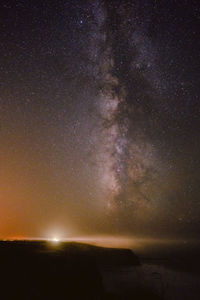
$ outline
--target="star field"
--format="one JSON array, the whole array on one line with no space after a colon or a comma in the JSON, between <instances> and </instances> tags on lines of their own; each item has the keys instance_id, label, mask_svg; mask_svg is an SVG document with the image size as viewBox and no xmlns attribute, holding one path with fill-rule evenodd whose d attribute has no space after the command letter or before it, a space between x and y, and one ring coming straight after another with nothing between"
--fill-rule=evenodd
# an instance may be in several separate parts
<instances>
[{"instance_id":1,"label":"star field","mask_svg":"<svg viewBox=\"0 0 200 300\"><path fill-rule=\"evenodd\" d=\"M2 1L0 5L0 176L0 212L1 226L0 233L3 237L15 235L36 236L44 236L53 228L66 234L115 233L150 235L173 235L196 236L200 228L199 218L200 210L199 172L200 160L199 58L199 24L200 8L197 1L127 1L88 1L15 1Z\"/></svg>"}]
</instances>

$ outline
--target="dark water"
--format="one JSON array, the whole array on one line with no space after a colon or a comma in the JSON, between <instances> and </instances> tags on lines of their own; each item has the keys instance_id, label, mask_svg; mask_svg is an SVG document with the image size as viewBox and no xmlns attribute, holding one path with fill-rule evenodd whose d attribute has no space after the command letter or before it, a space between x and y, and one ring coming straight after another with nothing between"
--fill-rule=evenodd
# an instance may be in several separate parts
<instances>
[{"instance_id":1,"label":"dark water","mask_svg":"<svg viewBox=\"0 0 200 300\"><path fill-rule=\"evenodd\" d=\"M161 295L163 299L187 300L188 299L196 300L200 299L200 245L198 241L172 241L174 242L152 244L150 243L138 252L142 263L142 270L146 286L150 286L157 294Z\"/></svg>"}]
</instances>

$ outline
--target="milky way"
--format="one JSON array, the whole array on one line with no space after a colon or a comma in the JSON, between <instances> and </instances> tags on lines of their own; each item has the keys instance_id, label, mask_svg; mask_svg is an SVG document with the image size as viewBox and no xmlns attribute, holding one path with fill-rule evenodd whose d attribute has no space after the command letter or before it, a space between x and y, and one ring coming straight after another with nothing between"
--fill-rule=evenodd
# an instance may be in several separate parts
<instances>
[{"instance_id":1,"label":"milky way","mask_svg":"<svg viewBox=\"0 0 200 300\"><path fill-rule=\"evenodd\" d=\"M13 235L42 236L51 231L60 230L65 235L99 233L115 233L145 235L179 235L190 236L198 234L200 208L199 173L200 141L199 128L200 124L199 107L199 40L198 36L199 16L199 5L194 1L178 3L174 1L99 1L51 1L39 3L19 0L15 4L11 1L1 2L0 85L0 138L1 142L0 155L0 202L1 236Z\"/></svg>"},{"instance_id":2,"label":"milky way","mask_svg":"<svg viewBox=\"0 0 200 300\"><path fill-rule=\"evenodd\" d=\"M175 154L179 137L171 137L178 135L180 130L184 136L185 125L182 119L183 124L179 125L176 118L184 115L184 107L190 101L186 96L183 107L174 113L174 107L180 99L178 93L182 92L186 93L185 82L177 79L176 82L168 80L170 76L174 76L173 72L166 75L163 70L161 56L164 46L153 38L150 30L156 4L152 8L147 4L147 10L138 3L131 4L127 2L122 3L118 6L113 3L98 3L101 11L101 26L99 30L104 33L98 55L102 85L98 101L103 124L98 167L100 181L105 192L104 197L109 210L117 212L116 219L122 227L124 222L131 228L136 228L138 222L140 228L149 224L154 230L158 219L163 224L161 228L169 226L169 224L192 223L194 219L198 220L198 214L192 213L193 200L185 198L186 190L183 186L182 178L176 178L175 183L171 183L171 178L179 177L183 170L176 170L176 158L173 166L172 158ZM179 86L175 89L170 84L181 85L181 92ZM182 198L189 202L183 205ZM189 208L189 212L185 212L185 205ZM184 161L182 162L183 168L187 168ZM144 10L142 18L140 9ZM175 61L171 59L170 64ZM187 182L190 187L191 182Z\"/></svg>"}]
</instances>

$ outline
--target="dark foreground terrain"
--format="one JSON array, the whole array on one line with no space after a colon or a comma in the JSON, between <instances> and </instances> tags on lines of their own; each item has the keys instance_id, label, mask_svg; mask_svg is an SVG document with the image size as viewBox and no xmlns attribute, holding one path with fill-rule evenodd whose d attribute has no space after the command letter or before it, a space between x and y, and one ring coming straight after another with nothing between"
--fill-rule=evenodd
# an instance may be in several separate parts
<instances>
[{"instance_id":1,"label":"dark foreground terrain","mask_svg":"<svg viewBox=\"0 0 200 300\"><path fill-rule=\"evenodd\" d=\"M3 242L0 242L0 262L1 278L0 283L1 287L0 294L1 299L77 299L135 299L139 300L173 299L200 299L200 282L198 278L197 270L182 270L185 264L168 266L165 260L158 260L144 259L141 264L138 258L131 250L125 249L120 249L104 248L81 243L69 242L56 243L44 241L21 241Z\"/></svg>"}]
</instances>

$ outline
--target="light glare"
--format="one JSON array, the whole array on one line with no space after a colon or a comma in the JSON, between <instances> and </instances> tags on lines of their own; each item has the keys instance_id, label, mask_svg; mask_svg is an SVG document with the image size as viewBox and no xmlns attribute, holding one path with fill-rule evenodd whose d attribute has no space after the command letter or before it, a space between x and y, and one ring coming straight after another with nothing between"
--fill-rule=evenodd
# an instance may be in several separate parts
<instances>
[{"instance_id":1,"label":"light glare","mask_svg":"<svg viewBox=\"0 0 200 300\"><path fill-rule=\"evenodd\" d=\"M55 243L58 243L59 241L59 239L55 237L51 240Z\"/></svg>"}]
</instances>

